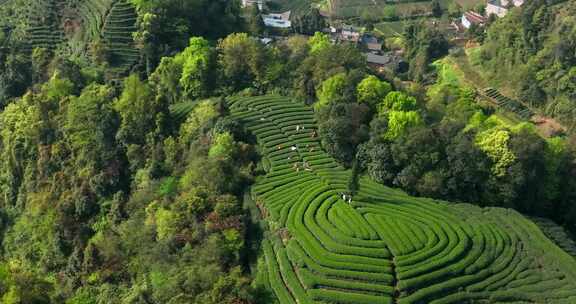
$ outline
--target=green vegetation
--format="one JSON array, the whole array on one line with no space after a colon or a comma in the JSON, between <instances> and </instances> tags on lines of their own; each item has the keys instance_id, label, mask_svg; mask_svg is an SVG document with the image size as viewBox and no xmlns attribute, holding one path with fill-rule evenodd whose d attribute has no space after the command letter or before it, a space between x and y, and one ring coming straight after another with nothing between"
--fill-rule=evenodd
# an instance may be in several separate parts
<instances>
[{"instance_id":1,"label":"green vegetation","mask_svg":"<svg viewBox=\"0 0 576 304\"><path fill-rule=\"evenodd\" d=\"M455 48L443 27L464 8L451 1L271 1L264 9L242 8L236 0L0 0L0 303L130 304L389 303L576 303L576 263L571 235L576 232L576 138L568 132L543 132L541 125L552 121L542 115L552 103L563 121L570 116L571 84L572 15L551 13L559 7L571 13L572 5L560 2L547 8L538 0L498 21L490 20L488 34L476 28L470 36L485 45L467 50ZM394 68L376 68L356 44L333 42L330 35L318 32L327 25L320 9L349 15L343 22L357 22L377 35L388 28L384 47ZM279 31L263 26L262 13L291 7L293 30ZM519 71L506 85L494 74L500 64L508 74L515 64ZM515 36L504 24L524 29ZM463 7L477 0L461 0ZM545 80L558 79L556 87ZM261 36L275 36L265 43Z\"/></svg>"},{"instance_id":2,"label":"green vegetation","mask_svg":"<svg viewBox=\"0 0 576 304\"><path fill-rule=\"evenodd\" d=\"M121 303L127 299L147 298L156 303L183 301L187 303L232 303L251 300L254 294L249 278L242 272L243 252L247 250L244 234L247 226L239 195L251 176L249 168L254 153L232 135L236 130L229 125L216 100L198 103L182 123L170 124L168 105L148 83L133 75L126 79L121 94L115 99L113 87L95 83L87 85L77 96L71 81L56 74L36 92L27 94L8 105L0 115L2 152L0 180L3 232L2 242L3 254L0 260L0 297L4 303Z\"/></svg>"},{"instance_id":3,"label":"green vegetation","mask_svg":"<svg viewBox=\"0 0 576 304\"><path fill-rule=\"evenodd\" d=\"M389 3L388 1L380 0L350 0L346 1L338 0L330 0L331 13L335 16L341 18L360 17L367 20L383 18L405 18L415 16L429 16L433 1L399 1L396 3ZM392 15L390 12L391 8L393 11Z\"/></svg>"},{"instance_id":4,"label":"green vegetation","mask_svg":"<svg viewBox=\"0 0 576 304\"><path fill-rule=\"evenodd\" d=\"M107 56L111 66L120 68L120 71L125 71L129 69L138 61L140 54L133 44L133 39L132 35L136 30L136 13L134 7L127 2L121 0L114 2L109 11L102 29L102 36L107 52Z\"/></svg>"},{"instance_id":5,"label":"green vegetation","mask_svg":"<svg viewBox=\"0 0 576 304\"><path fill-rule=\"evenodd\" d=\"M323 152L318 138L311 136L317 129L311 109L283 97L268 96L229 99L232 116L242 122L257 138L261 153L270 165L265 176L259 179L252 189L252 194L268 224L267 240L263 245L266 263L267 283L282 303L311 303L318 301L333 303L460 303L473 300L497 301L501 300L570 303L576 296L573 285L576 274L576 262L545 238L535 225L517 213L497 208L482 209L468 205L449 205L443 202L411 197L401 192L377 184L365 177L360 178L359 189L350 202L342 199L342 193L348 193L347 182L351 174ZM566 265L560 269L555 266L560 261Z\"/></svg>"},{"instance_id":6,"label":"green vegetation","mask_svg":"<svg viewBox=\"0 0 576 304\"><path fill-rule=\"evenodd\" d=\"M388 22L382 22L375 25L375 27L380 33L386 37L401 37L403 34L405 30L407 23L406 21L390 21Z\"/></svg>"},{"instance_id":7,"label":"green vegetation","mask_svg":"<svg viewBox=\"0 0 576 304\"><path fill-rule=\"evenodd\" d=\"M576 71L574 67L575 55L570 51L574 49L576 22L576 6L573 1L555 1L560 3L556 5L551 5L544 1L532 1L519 10L515 10L508 16L497 21L489 28L487 37L482 49L475 58L478 65L484 71L486 78L491 80L491 85L498 88L508 86L513 93L512 97L535 110L557 118L570 129L574 129L574 92L576 92L574 77Z\"/></svg>"}]
</instances>

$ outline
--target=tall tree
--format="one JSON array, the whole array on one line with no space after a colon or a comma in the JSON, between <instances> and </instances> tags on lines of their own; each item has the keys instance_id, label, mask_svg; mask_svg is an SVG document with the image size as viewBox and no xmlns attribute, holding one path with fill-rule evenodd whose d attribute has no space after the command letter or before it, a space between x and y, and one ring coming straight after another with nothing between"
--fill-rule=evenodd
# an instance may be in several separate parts
<instances>
[{"instance_id":1,"label":"tall tree","mask_svg":"<svg viewBox=\"0 0 576 304\"><path fill-rule=\"evenodd\" d=\"M215 81L214 72L215 66L213 53L208 41L206 39L198 37L194 37L190 39L189 46L180 54L182 63L182 75L180 79L180 84L183 89L184 95L190 98L197 98L207 96L213 86Z\"/></svg>"},{"instance_id":2,"label":"tall tree","mask_svg":"<svg viewBox=\"0 0 576 304\"><path fill-rule=\"evenodd\" d=\"M431 12L434 17L441 17L443 13L443 11L439 1L437 0L433 0L430 5L431 5Z\"/></svg>"},{"instance_id":3,"label":"tall tree","mask_svg":"<svg viewBox=\"0 0 576 304\"><path fill-rule=\"evenodd\" d=\"M228 36L219 42L218 47L219 56L218 61L224 77L225 85L229 85L236 90L244 88L252 84L256 80L261 80L264 78L265 66L265 51L260 42L255 39L250 37L245 33L236 33Z\"/></svg>"},{"instance_id":4,"label":"tall tree","mask_svg":"<svg viewBox=\"0 0 576 304\"><path fill-rule=\"evenodd\" d=\"M119 114L121 118L121 125L117 135L120 141L126 145L142 145L146 144L149 136L153 134L159 136L163 130L164 125L163 116L166 120L167 106L160 100L156 100L151 89L148 84L144 82L136 75L132 75L125 79L123 92L119 99L115 101L113 107Z\"/></svg>"},{"instance_id":5,"label":"tall tree","mask_svg":"<svg viewBox=\"0 0 576 304\"><path fill-rule=\"evenodd\" d=\"M248 8L249 12L247 24L248 28L248 30L252 35L257 36L261 36L265 31L265 26L264 21L263 21L261 12L258 5L254 4L255 5L252 5Z\"/></svg>"},{"instance_id":6,"label":"tall tree","mask_svg":"<svg viewBox=\"0 0 576 304\"><path fill-rule=\"evenodd\" d=\"M346 88L347 84L347 77L345 73L339 73L329 78L322 83L317 93L318 102L315 105L315 109L318 110L330 104L335 103L343 102L344 92Z\"/></svg>"},{"instance_id":7,"label":"tall tree","mask_svg":"<svg viewBox=\"0 0 576 304\"><path fill-rule=\"evenodd\" d=\"M392 89L390 84L384 81L379 80L376 76L370 75L362 80L357 87L357 100L362 103L366 103L372 107L374 107L383 100L386 96Z\"/></svg>"}]
</instances>

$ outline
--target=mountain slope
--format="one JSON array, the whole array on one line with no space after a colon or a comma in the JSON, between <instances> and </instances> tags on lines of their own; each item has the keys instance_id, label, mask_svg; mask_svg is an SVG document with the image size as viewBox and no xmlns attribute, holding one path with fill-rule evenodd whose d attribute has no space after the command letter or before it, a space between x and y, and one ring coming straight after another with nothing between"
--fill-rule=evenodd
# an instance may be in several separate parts
<instances>
[{"instance_id":1,"label":"mountain slope","mask_svg":"<svg viewBox=\"0 0 576 304\"><path fill-rule=\"evenodd\" d=\"M351 172L342 168L321 149L318 139L314 137L315 121L311 110L285 97L269 97L235 98L230 100L232 116L243 124L258 138L267 174L252 187L252 194L269 226L269 232L263 246L267 267L266 272L269 284L281 303L312 303L321 301L331 303L461 303L474 300L487 300L493 303L502 302L573 303L576 299L576 261L553 244L533 223L514 211L497 208L483 209L469 205L455 205L423 198L414 198L361 177L358 190L350 202L341 198L347 190Z\"/></svg>"},{"instance_id":2,"label":"mountain slope","mask_svg":"<svg viewBox=\"0 0 576 304\"><path fill-rule=\"evenodd\" d=\"M485 79L492 79L492 84L498 87L502 86L509 87L516 95L515 97L534 108L561 120L572 131L576 126L576 114L574 104L576 100L576 54L574 50L576 46L576 3L572 1L540 1L529 1L521 8L516 9L490 26L487 38L477 61L487 73ZM550 4L554 2L559 4Z\"/></svg>"}]
</instances>

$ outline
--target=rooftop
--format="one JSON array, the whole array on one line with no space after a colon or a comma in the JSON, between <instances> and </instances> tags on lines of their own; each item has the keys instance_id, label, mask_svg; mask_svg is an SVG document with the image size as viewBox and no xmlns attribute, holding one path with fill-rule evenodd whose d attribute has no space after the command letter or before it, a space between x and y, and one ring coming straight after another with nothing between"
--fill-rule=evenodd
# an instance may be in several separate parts
<instances>
[{"instance_id":1,"label":"rooftop","mask_svg":"<svg viewBox=\"0 0 576 304\"><path fill-rule=\"evenodd\" d=\"M481 24L486 22L486 18L483 16L477 13L472 11L467 11L469 12L465 12L464 15L469 22L476 24Z\"/></svg>"},{"instance_id":2,"label":"rooftop","mask_svg":"<svg viewBox=\"0 0 576 304\"><path fill-rule=\"evenodd\" d=\"M371 53L367 53L367 62L370 63L382 65L385 65L392 62L393 59L392 56L386 54L384 55L379 55Z\"/></svg>"},{"instance_id":3,"label":"rooftop","mask_svg":"<svg viewBox=\"0 0 576 304\"><path fill-rule=\"evenodd\" d=\"M378 39L376 37L368 35L364 35L362 38L363 43L379 43Z\"/></svg>"},{"instance_id":4,"label":"rooftop","mask_svg":"<svg viewBox=\"0 0 576 304\"><path fill-rule=\"evenodd\" d=\"M286 11L288 12L280 13L272 13L267 15L263 15L262 17L265 25L270 27L283 28L289 28L291 27L291 23L290 19L291 11Z\"/></svg>"}]
</instances>

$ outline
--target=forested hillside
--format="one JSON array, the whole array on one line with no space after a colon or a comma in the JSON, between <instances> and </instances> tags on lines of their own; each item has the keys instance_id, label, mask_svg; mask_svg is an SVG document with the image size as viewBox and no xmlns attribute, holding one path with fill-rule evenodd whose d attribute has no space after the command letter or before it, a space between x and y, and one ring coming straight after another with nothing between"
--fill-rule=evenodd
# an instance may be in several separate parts
<instances>
[{"instance_id":1,"label":"forested hillside","mask_svg":"<svg viewBox=\"0 0 576 304\"><path fill-rule=\"evenodd\" d=\"M487 37L478 61L486 70L494 84L510 86L516 94L518 99L547 114L557 118L573 131L576 127L576 52L576 3L572 1L551 1L537 0L527 2L523 9L514 10L510 15L497 21L489 28Z\"/></svg>"},{"instance_id":2,"label":"forested hillside","mask_svg":"<svg viewBox=\"0 0 576 304\"><path fill-rule=\"evenodd\" d=\"M326 23L317 8L297 19L293 30L266 29L260 9L231 0L0 0L0 304L120 304L417 303L576 303L576 263L572 234L576 232L576 137L570 133L543 137L535 125L488 103L448 65L457 51L441 29L419 21L409 25L396 46L406 59L407 69L384 70L369 64L361 46L336 39L319 31ZM567 2L547 5L537 1L493 23L481 51L476 53L478 71L511 89L523 101L536 91L543 98L530 101L535 110L547 111L570 124L574 62L574 4ZM309 9L303 1L292 4L302 13Z\"/></svg>"}]
</instances>

